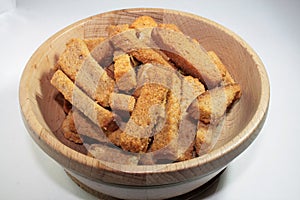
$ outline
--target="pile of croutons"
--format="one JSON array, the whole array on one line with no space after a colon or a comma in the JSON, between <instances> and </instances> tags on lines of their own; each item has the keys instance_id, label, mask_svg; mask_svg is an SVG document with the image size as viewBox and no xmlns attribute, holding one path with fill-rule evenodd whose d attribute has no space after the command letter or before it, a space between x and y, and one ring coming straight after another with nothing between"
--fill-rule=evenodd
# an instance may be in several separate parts
<instances>
[{"instance_id":1,"label":"pile of croutons","mask_svg":"<svg viewBox=\"0 0 300 200\"><path fill-rule=\"evenodd\" d=\"M124 164L151 164L168 163L192 159L205 153L213 147L213 140L222 129L221 125L224 117L231 107L241 96L241 90L218 56L212 51L206 51L198 41L186 35L174 24L157 23L154 19L148 16L140 16L130 24L123 24L111 25L107 27L107 37L91 38L84 39L74 38L67 42L64 52L60 54L57 64L57 69L52 76L51 83L65 99L64 109L67 116L62 123L62 131L65 138L77 144L85 145L90 155L100 160Z\"/></svg>"}]
</instances>

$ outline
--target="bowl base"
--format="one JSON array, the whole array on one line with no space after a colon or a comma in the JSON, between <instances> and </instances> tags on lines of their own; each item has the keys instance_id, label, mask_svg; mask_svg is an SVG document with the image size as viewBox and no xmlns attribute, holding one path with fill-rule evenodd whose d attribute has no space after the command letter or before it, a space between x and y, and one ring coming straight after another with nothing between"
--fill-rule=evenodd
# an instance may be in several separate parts
<instances>
[{"instance_id":1,"label":"bowl base","mask_svg":"<svg viewBox=\"0 0 300 200\"><path fill-rule=\"evenodd\" d=\"M201 199L206 197L214 192L217 188L221 176L226 169L225 167L222 171L221 171L206 183L195 189L185 194L175 197L167 199L170 200L175 200L194 199ZM73 181L81 188L87 192L95 196L100 199L107 200L118 200L118 199L102 193L91 188L83 183L71 174L65 170L66 173L71 179Z\"/></svg>"}]
</instances>

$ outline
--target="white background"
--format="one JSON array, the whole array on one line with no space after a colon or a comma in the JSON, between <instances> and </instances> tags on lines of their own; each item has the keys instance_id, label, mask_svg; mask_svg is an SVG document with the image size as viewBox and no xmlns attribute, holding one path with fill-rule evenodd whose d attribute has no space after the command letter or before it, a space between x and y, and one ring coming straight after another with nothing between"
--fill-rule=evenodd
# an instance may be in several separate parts
<instances>
[{"instance_id":1,"label":"white background","mask_svg":"<svg viewBox=\"0 0 300 200\"><path fill-rule=\"evenodd\" d=\"M1 126L0 151L0 199L65 199L97 199L83 191L66 176L62 168L43 152L39 148L32 140L26 130L21 119L18 98L18 85L23 70L30 57L39 46L50 36L64 27L78 20L106 11L134 7L157 7L173 9L189 12L205 17L217 22L233 31L243 38L258 54L264 63L270 79L271 91L271 97L269 113L264 127L253 144L230 164L222 176L217 189L208 199L300 199L300 122L299 118L300 108L300 78L300 56L300 21L300 1L294 0L216 0L189 1L177 0L113 0L109 1L91 0L54 0L50 1L30 0L18 0L16 9L10 11L0 15L0 122Z\"/></svg>"}]
</instances>

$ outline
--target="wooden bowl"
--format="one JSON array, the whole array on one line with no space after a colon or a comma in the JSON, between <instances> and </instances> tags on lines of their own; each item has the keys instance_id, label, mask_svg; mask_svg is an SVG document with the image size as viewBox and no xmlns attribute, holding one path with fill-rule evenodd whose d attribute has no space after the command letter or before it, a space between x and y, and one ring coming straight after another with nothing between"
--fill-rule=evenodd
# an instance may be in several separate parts
<instances>
[{"instance_id":1,"label":"wooden bowl","mask_svg":"<svg viewBox=\"0 0 300 200\"><path fill-rule=\"evenodd\" d=\"M139 8L113 11L93 16L75 23L58 32L41 45L31 58L25 68L20 83L20 105L24 122L30 134L34 140L46 153L60 164L72 178L81 185L96 192L124 199L157 199L168 198L186 193L202 185L211 179L249 146L259 133L264 123L267 113L269 101L269 81L263 65L256 53L239 37L227 29L211 21L195 15L177 11L161 9L151 9ZM66 141L59 137L58 131L65 116L61 107L54 99L58 92L50 83L51 74L56 64L58 56L65 49L65 45L68 40L75 37L80 38L89 38L103 36L107 36L106 27L110 24L119 24L130 23L137 17L142 15L149 15L159 22L164 23L174 23L186 34L200 41L205 49L215 51L219 56L235 79L241 86L243 94L240 100L233 108L226 118L223 130L213 150L203 156L186 161L168 164L141 166L123 166L111 167L98 160L80 153L80 149L75 150L69 147Z\"/></svg>"}]
</instances>

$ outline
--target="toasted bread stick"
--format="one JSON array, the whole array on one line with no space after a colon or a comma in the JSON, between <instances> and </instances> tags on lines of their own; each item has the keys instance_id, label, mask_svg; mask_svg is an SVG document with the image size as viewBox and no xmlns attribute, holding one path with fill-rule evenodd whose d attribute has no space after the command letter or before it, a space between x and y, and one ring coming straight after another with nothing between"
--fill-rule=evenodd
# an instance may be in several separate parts
<instances>
[{"instance_id":1,"label":"toasted bread stick","mask_svg":"<svg viewBox=\"0 0 300 200\"><path fill-rule=\"evenodd\" d=\"M82 40L85 42L85 43L90 52L91 52L107 38L101 37L97 37L99 38L90 38Z\"/></svg>"},{"instance_id":2,"label":"toasted bread stick","mask_svg":"<svg viewBox=\"0 0 300 200\"><path fill-rule=\"evenodd\" d=\"M99 105L95 102L89 97L70 80L61 70L57 70L54 74L51 80L51 84L55 87L62 93L66 100L67 100L74 106L79 110L86 116L94 123L98 125L100 127L106 127L112 122L114 118L113 113L105 109Z\"/></svg>"},{"instance_id":3,"label":"toasted bread stick","mask_svg":"<svg viewBox=\"0 0 300 200\"><path fill-rule=\"evenodd\" d=\"M82 144L83 142L83 141L80 136L77 132L77 131L73 118L72 111L70 111L64 120L62 124L62 131L64 135L65 138L73 142L78 144Z\"/></svg>"},{"instance_id":4,"label":"toasted bread stick","mask_svg":"<svg viewBox=\"0 0 300 200\"><path fill-rule=\"evenodd\" d=\"M160 28L163 28L170 29L174 31L180 31L180 29L174 24L169 24L161 23L163 24L158 24L159 29Z\"/></svg>"},{"instance_id":5,"label":"toasted bread stick","mask_svg":"<svg viewBox=\"0 0 300 200\"><path fill-rule=\"evenodd\" d=\"M157 152L162 155L157 155L154 157L158 157L160 159L176 160L177 156L177 144L178 132L180 117L180 100L177 98L175 96L170 90L167 97L166 110L166 118L165 123L164 123L162 128L155 131L158 131L154 136L153 142L150 148L150 152L159 151L161 152Z\"/></svg>"},{"instance_id":6,"label":"toasted bread stick","mask_svg":"<svg viewBox=\"0 0 300 200\"><path fill-rule=\"evenodd\" d=\"M142 84L152 83L159 84L168 89L168 92L166 102L166 116L165 122L162 127L156 126L156 131L152 145L149 151L156 151L165 147L169 145L168 150L173 157L176 156L176 146L178 131L179 123L181 115L180 103L181 97L181 80L177 72L173 69L168 67L157 65L146 64L140 69L139 78L139 85ZM161 128L161 130L158 129Z\"/></svg>"},{"instance_id":7,"label":"toasted bread stick","mask_svg":"<svg viewBox=\"0 0 300 200\"><path fill-rule=\"evenodd\" d=\"M109 25L107 28L108 33L109 37L112 37L116 35L121 33L122 32L129 30L129 24L120 24L118 25Z\"/></svg>"},{"instance_id":8,"label":"toasted bread stick","mask_svg":"<svg viewBox=\"0 0 300 200\"><path fill-rule=\"evenodd\" d=\"M137 31L134 29L130 29L128 30L120 33L110 38L110 39L115 47L115 48L119 48L123 51L133 56L138 60L143 63L155 63L160 64L166 66L172 66L166 61L167 56L163 56L161 52L157 52L160 50L155 50L148 46L147 43L152 43L150 42L145 41L145 38L141 39L140 40L137 36Z\"/></svg>"},{"instance_id":9,"label":"toasted bread stick","mask_svg":"<svg viewBox=\"0 0 300 200\"><path fill-rule=\"evenodd\" d=\"M232 84L224 86L223 86L212 89L203 93L195 99L188 109L188 114L195 119L198 119L204 123L213 123L222 117L230 105L240 98L241 94L241 90L239 85L237 84Z\"/></svg>"},{"instance_id":10,"label":"toasted bread stick","mask_svg":"<svg viewBox=\"0 0 300 200\"><path fill-rule=\"evenodd\" d=\"M200 122L199 123L197 127L197 131L195 141L195 148L197 155L201 155L208 151L209 148L211 144L211 130L209 130L209 126L204 124Z\"/></svg>"},{"instance_id":11,"label":"toasted bread stick","mask_svg":"<svg viewBox=\"0 0 300 200\"><path fill-rule=\"evenodd\" d=\"M110 100L110 108L113 110L124 111L128 112L132 112L134 108L135 104L135 100L136 101L134 97L129 95L118 93L112 93Z\"/></svg>"},{"instance_id":12,"label":"toasted bread stick","mask_svg":"<svg viewBox=\"0 0 300 200\"><path fill-rule=\"evenodd\" d=\"M77 39L72 39L66 44L66 48L63 53L59 56L58 64L65 73L73 80L75 80L78 72L81 68L84 62L90 54L88 47L86 45L83 40L76 38Z\"/></svg>"},{"instance_id":13,"label":"toasted bread stick","mask_svg":"<svg viewBox=\"0 0 300 200\"><path fill-rule=\"evenodd\" d=\"M216 65L212 62L207 54L200 44L189 37L180 32L169 29L161 28L153 28L152 34L152 38L168 57L172 60L184 71L188 74L200 79L202 83L206 85L207 89L211 89L215 87L222 81L222 77Z\"/></svg>"},{"instance_id":14,"label":"toasted bread stick","mask_svg":"<svg viewBox=\"0 0 300 200\"><path fill-rule=\"evenodd\" d=\"M195 141L195 146L194 144L195 150L197 155L200 156L208 152L213 148L216 143L218 139L221 134L224 123L225 117L221 117L216 124L205 124L200 121L198 121L196 136Z\"/></svg>"},{"instance_id":15,"label":"toasted bread stick","mask_svg":"<svg viewBox=\"0 0 300 200\"><path fill-rule=\"evenodd\" d=\"M114 81L108 76L106 72L96 61L89 53L89 51L85 43L80 39L72 39L67 45L66 49L59 58L58 63L63 71L83 90L93 99L100 103L101 105L105 107L109 106L110 95L114 90Z\"/></svg>"},{"instance_id":16,"label":"toasted bread stick","mask_svg":"<svg viewBox=\"0 0 300 200\"><path fill-rule=\"evenodd\" d=\"M157 23L152 17L148 16L141 16L137 18L130 24L130 26L128 27L136 29L150 27L156 27L158 24Z\"/></svg>"},{"instance_id":17,"label":"toasted bread stick","mask_svg":"<svg viewBox=\"0 0 300 200\"><path fill-rule=\"evenodd\" d=\"M79 135L86 136L90 138L92 138L100 142L104 143L108 143L109 141L104 132L101 128L96 125L88 118L82 113L78 110L77 109L73 109L72 112L73 119L76 130Z\"/></svg>"},{"instance_id":18,"label":"toasted bread stick","mask_svg":"<svg viewBox=\"0 0 300 200\"><path fill-rule=\"evenodd\" d=\"M154 84L147 84L142 87L140 95L137 100L135 108L132 113L131 117L127 123L124 131L121 135L121 147L125 150L133 152L146 152L149 143L149 139L152 135L154 126L164 121L165 111L165 106L168 89L160 85Z\"/></svg>"},{"instance_id":19,"label":"toasted bread stick","mask_svg":"<svg viewBox=\"0 0 300 200\"><path fill-rule=\"evenodd\" d=\"M215 64L218 68L222 76L222 85L232 84L236 82L234 80L228 71L226 67L222 62L215 52L213 51L209 51L207 52L210 58Z\"/></svg>"},{"instance_id":20,"label":"toasted bread stick","mask_svg":"<svg viewBox=\"0 0 300 200\"><path fill-rule=\"evenodd\" d=\"M128 54L122 53L122 54L114 56L114 77L116 81L117 86L120 90L125 91L129 91L135 88L137 83L136 80L136 76L135 72L131 63L130 57Z\"/></svg>"},{"instance_id":21,"label":"toasted bread stick","mask_svg":"<svg viewBox=\"0 0 300 200\"><path fill-rule=\"evenodd\" d=\"M191 76L185 76L182 78L181 97L181 109L184 114L187 110L189 106L198 96L204 92L205 92L205 88L203 84L198 79Z\"/></svg>"}]
</instances>

